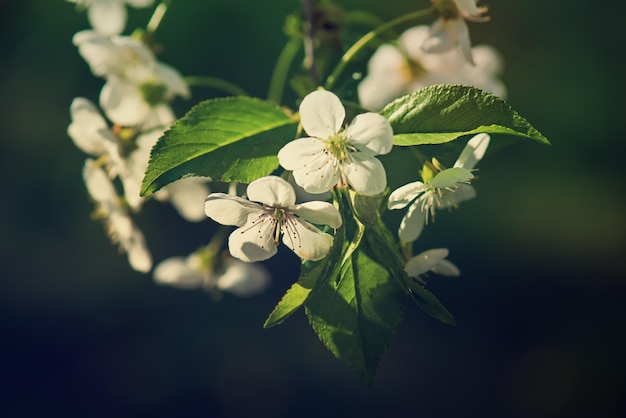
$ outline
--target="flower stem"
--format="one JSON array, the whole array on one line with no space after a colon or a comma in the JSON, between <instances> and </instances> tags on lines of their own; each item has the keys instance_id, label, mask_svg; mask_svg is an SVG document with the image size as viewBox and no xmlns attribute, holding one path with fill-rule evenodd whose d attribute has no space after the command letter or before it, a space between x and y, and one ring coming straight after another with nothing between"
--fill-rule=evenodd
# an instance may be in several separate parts
<instances>
[{"instance_id":1,"label":"flower stem","mask_svg":"<svg viewBox=\"0 0 626 418\"><path fill-rule=\"evenodd\" d=\"M161 22L167 10L171 0L162 0L160 4L156 7L146 27L146 31L150 34L155 33Z\"/></svg>"},{"instance_id":2,"label":"flower stem","mask_svg":"<svg viewBox=\"0 0 626 418\"><path fill-rule=\"evenodd\" d=\"M290 67L296 55L300 49L301 44L301 40L296 38L291 38L284 46L276 62L270 81L267 98L270 101L280 104Z\"/></svg>"},{"instance_id":3,"label":"flower stem","mask_svg":"<svg viewBox=\"0 0 626 418\"><path fill-rule=\"evenodd\" d=\"M411 146L410 149L417 159L420 160L421 163L424 164L428 162L428 158L420 151L418 150L416 146Z\"/></svg>"},{"instance_id":4,"label":"flower stem","mask_svg":"<svg viewBox=\"0 0 626 418\"><path fill-rule=\"evenodd\" d=\"M433 7L426 9L411 13L397 18L389 22L378 27L374 30L369 32L352 45L344 54L332 73L328 76L324 85L327 90L331 90L349 62L366 46L376 38L376 37L397 25L414 20L420 19L428 15L434 11Z\"/></svg>"},{"instance_id":5,"label":"flower stem","mask_svg":"<svg viewBox=\"0 0 626 418\"><path fill-rule=\"evenodd\" d=\"M187 76L183 78L189 87L198 86L212 88L227 92L235 95L250 96L247 92L238 86L234 84L224 80L218 78L203 76Z\"/></svg>"},{"instance_id":6,"label":"flower stem","mask_svg":"<svg viewBox=\"0 0 626 418\"><path fill-rule=\"evenodd\" d=\"M316 86L318 83L318 77L316 65L315 52L314 27L313 17L314 15L314 7L313 0L301 0L305 19L304 24L304 46L305 52L304 67L308 70L309 75Z\"/></svg>"}]
</instances>

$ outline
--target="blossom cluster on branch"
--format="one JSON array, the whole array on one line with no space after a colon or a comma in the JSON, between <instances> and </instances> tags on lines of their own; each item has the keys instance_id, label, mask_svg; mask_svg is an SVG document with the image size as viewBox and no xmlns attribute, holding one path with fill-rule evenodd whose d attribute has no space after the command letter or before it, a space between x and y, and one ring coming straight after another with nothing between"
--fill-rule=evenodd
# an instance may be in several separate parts
<instances>
[{"instance_id":1,"label":"blossom cluster on branch","mask_svg":"<svg viewBox=\"0 0 626 418\"><path fill-rule=\"evenodd\" d=\"M93 28L76 32L72 41L94 75L105 80L97 103L79 96L71 103L68 135L87 158L82 172L87 190L111 240L127 255L131 268L152 275L156 283L248 297L261 292L270 284L270 274L261 262L278 254L280 241L302 260L300 272L280 272L292 285L265 322L266 327L278 325L302 305L315 332L330 351L356 369L366 381L371 381L378 361L401 318L405 301L410 298L426 313L446 323L455 323L452 315L427 288L428 275L460 276L460 269L448 259L449 250L422 245L425 226L433 223L437 211L452 210L476 196L477 164L486 154L493 135L511 135L548 144L548 140L506 103L507 89L499 78L503 68L501 55L491 46L471 44L467 22L487 22L486 7L478 7L475 0L431 0L430 7L383 23L371 14L366 20L377 24L347 49L341 34L350 28L350 14L329 1L303 1L303 12L289 17L288 41L276 64L266 100L251 97L232 82L207 76L184 78L176 68L156 58L154 35L170 1L159 3L146 27L125 36L126 6L152 7L152 0L70 0L86 11ZM170 203L187 222L216 221L216 231L207 244L188 255L175 255L154 266L146 240L135 220L149 199ZM193 84L220 89L230 95L197 103L178 119L170 104L177 98L189 100ZM367 51L370 55L363 77L348 77L346 68ZM415 164L397 164L402 149L412 151ZM283 91L290 85L298 100L283 104ZM398 225L387 215L406 209ZM402 26L403 30L394 40L388 36ZM426 18L431 23L406 27ZM459 155L455 162L446 161L449 154ZM292 63L299 58L302 64L294 71ZM405 183L388 185L389 178Z\"/></svg>"}]
</instances>

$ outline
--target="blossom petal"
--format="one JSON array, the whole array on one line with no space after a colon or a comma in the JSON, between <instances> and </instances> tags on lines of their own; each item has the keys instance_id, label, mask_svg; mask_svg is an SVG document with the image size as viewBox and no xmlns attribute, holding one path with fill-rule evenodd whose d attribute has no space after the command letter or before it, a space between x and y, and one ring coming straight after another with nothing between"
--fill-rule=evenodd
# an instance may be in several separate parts
<instances>
[{"instance_id":1,"label":"blossom petal","mask_svg":"<svg viewBox=\"0 0 626 418\"><path fill-rule=\"evenodd\" d=\"M454 167L461 167L471 171L477 163L482 159L490 142L490 138L488 134L482 133L476 135L468 141L467 145L464 148L454 165Z\"/></svg>"},{"instance_id":2,"label":"blossom petal","mask_svg":"<svg viewBox=\"0 0 626 418\"><path fill-rule=\"evenodd\" d=\"M300 169L307 166L311 161L319 157L320 154L325 152L325 148L324 143L316 138L299 138L288 143L279 150L278 157L280 165L287 170L291 170Z\"/></svg>"},{"instance_id":3,"label":"blossom petal","mask_svg":"<svg viewBox=\"0 0 626 418\"><path fill-rule=\"evenodd\" d=\"M456 35L457 42L463 54L466 59L470 64L475 65L475 63L472 55L471 44L469 33L469 29L464 19L458 19L456 27L457 34Z\"/></svg>"},{"instance_id":4,"label":"blossom petal","mask_svg":"<svg viewBox=\"0 0 626 418\"><path fill-rule=\"evenodd\" d=\"M366 195L374 195L382 193L385 189L387 184L385 170L383 164L376 158L367 156L360 152L351 153L351 158L349 162L344 162L343 168L348 184L357 192Z\"/></svg>"},{"instance_id":5,"label":"blossom petal","mask_svg":"<svg viewBox=\"0 0 626 418\"><path fill-rule=\"evenodd\" d=\"M398 231L399 240L403 243L407 243L415 241L421 234L424 228L425 222L425 215L421 210L421 198L419 198L409 207L401 222Z\"/></svg>"},{"instance_id":6,"label":"blossom petal","mask_svg":"<svg viewBox=\"0 0 626 418\"><path fill-rule=\"evenodd\" d=\"M151 107L148 113L142 123L140 128L142 131L146 131L158 128L162 129L170 126L176 119L176 118L170 106L164 103L161 103Z\"/></svg>"},{"instance_id":7,"label":"blossom petal","mask_svg":"<svg viewBox=\"0 0 626 418\"><path fill-rule=\"evenodd\" d=\"M406 84L398 74L394 73L371 73L360 82L357 89L359 101L364 108L371 111L379 111L387 104L393 100L409 92Z\"/></svg>"},{"instance_id":8,"label":"blossom petal","mask_svg":"<svg viewBox=\"0 0 626 418\"><path fill-rule=\"evenodd\" d=\"M332 137L339 132L345 118L345 109L340 100L335 94L325 90L317 90L304 97L299 107L301 122L305 132L310 136L324 139Z\"/></svg>"},{"instance_id":9,"label":"blossom petal","mask_svg":"<svg viewBox=\"0 0 626 418\"><path fill-rule=\"evenodd\" d=\"M305 260L317 260L321 259L327 255L333 243L333 237L321 231L305 221L300 220L296 218L290 218L284 226L283 243L291 249L301 258Z\"/></svg>"},{"instance_id":10,"label":"blossom petal","mask_svg":"<svg viewBox=\"0 0 626 418\"><path fill-rule=\"evenodd\" d=\"M249 200L262 203L267 206L274 207L281 207L286 208L294 205L296 201L296 196L292 186L285 180L277 176L266 176L253 181L247 186L247 196Z\"/></svg>"},{"instance_id":11,"label":"blossom petal","mask_svg":"<svg viewBox=\"0 0 626 418\"><path fill-rule=\"evenodd\" d=\"M99 0L91 2L87 12L88 18L93 28L100 34L106 36L119 34L123 31L126 23L127 15L126 9L122 1L118 0Z\"/></svg>"},{"instance_id":12,"label":"blossom petal","mask_svg":"<svg viewBox=\"0 0 626 418\"><path fill-rule=\"evenodd\" d=\"M457 26L462 19L448 19L438 18L432 25L430 29L429 35L422 45L422 49L426 52L431 53L437 53L446 51L451 49L457 45L457 39L458 33Z\"/></svg>"},{"instance_id":13,"label":"blossom petal","mask_svg":"<svg viewBox=\"0 0 626 418\"><path fill-rule=\"evenodd\" d=\"M149 272L152 267L152 258L147 246L143 233L138 228L133 225L133 232L127 241L122 241L121 243L127 251L129 263L134 270L144 273Z\"/></svg>"},{"instance_id":14,"label":"blossom petal","mask_svg":"<svg viewBox=\"0 0 626 418\"><path fill-rule=\"evenodd\" d=\"M342 223L342 217L338 210L331 203L320 201L311 201L294 206L292 210L294 214L307 221L319 225L327 225L334 229L339 228Z\"/></svg>"},{"instance_id":15,"label":"blossom petal","mask_svg":"<svg viewBox=\"0 0 626 418\"><path fill-rule=\"evenodd\" d=\"M161 192L165 192L165 200L169 200L174 207L185 220L192 222L198 222L206 219L205 209L203 203L209 193L209 188L206 183L206 179L194 177L188 177L169 184L158 192L157 195Z\"/></svg>"},{"instance_id":16,"label":"blossom petal","mask_svg":"<svg viewBox=\"0 0 626 418\"><path fill-rule=\"evenodd\" d=\"M440 259L435 266L431 268L431 272L441 275L451 277L457 277L461 275L459 268L454 264L448 260L444 259Z\"/></svg>"},{"instance_id":17,"label":"blossom petal","mask_svg":"<svg viewBox=\"0 0 626 418\"><path fill-rule=\"evenodd\" d=\"M83 167L82 175L89 195L97 202L101 204L105 204L110 206L113 202L116 202L119 198L111 181L102 168L96 165L94 160L90 159L87 159Z\"/></svg>"},{"instance_id":18,"label":"blossom petal","mask_svg":"<svg viewBox=\"0 0 626 418\"><path fill-rule=\"evenodd\" d=\"M277 253L277 248L275 244L273 235L274 229L272 221L269 217L260 219L258 223L249 222L232 232L229 238L229 251L232 256L246 262L252 262L265 260L271 257Z\"/></svg>"},{"instance_id":19,"label":"blossom petal","mask_svg":"<svg viewBox=\"0 0 626 418\"><path fill-rule=\"evenodd\" d=\"M259 264L245 263L234 259L228 258L225 262L225 270L223 274L217 278L215 286L223 291L229 292L241 297L247 297L261 292L266 289L270 282L270 277L268 271Z\"/></svg>"},{"instance_id":20,"label":"blossom petal","mask_svg":"<svg viewBox=\"0 0 626 418\"><path fill-rule=\"evenodd\" d=\"M422 65L425 53L422 46L429 35L429 27L426 25L419 25L410 28L403 32L398 39L398 42L402 49L404 50L411 60L415 61Z\"/></svg>"},{"instance_id":21,"label":"blossom petal","mask_svg":"<svg viewBox=\"0 0 626 418\"><path fill-rule=\"evenodd\" d=\"M72 121L68 127L68 134L76 146L84 152L91 155L99 156L107 153L111 146L117 147L117 139L111 131L102 115L93 103L87 99L81 97L77 97L71 102L70 111Z\"/></svg>"},{"instance_id":22,"label":"blossom petal","mask_svg":"<svg viewBox=\"0 0 626 418\"><path fill-rule=\"evenodd\" d=\"M337 184L339 177L339 167L336 159L327 152L322 141L315 138L302 138L290 142L281 149L278 154L279 162L284 169L288 170L292 170L295 182L309 193L322 193L328 191Z\"/></svg>"},{"instance_id":23,"label":"blossom petal","mask_svg":"<svg viewBox=\"0 0 626 418\"><path fill-rule=\"evenodd\" d=\"M362 151L366 150L370 152L374 155L380 155L389 153L393 146L393 130L388 120L380 114L368 112L369 113L360 114L356 116L346 130L346 135L350 143L356 145L358 149Z\"/></svg>"},{"instance_id":24,"label":"blossom petal","mask_svg":"<svg viewBox=\"0 0 626 418\"><path fill-rule=\"evenodd\" d=\"M73 44L78 47L79 54L83 57L89 66L93 74L98 77L107 76L121 71L120 65L122 64L117 58L117 48L109 38L103 36L92 30L83 30L75 34L72 39Z\"/></svg>"},{"instance_id":25,"label":"blossom petal","mask_svg":"<svg viewBox=\"0 0 626 418\"><path fill-rule=\"evenodd\" d=\"M432 270L441 260L448 256L449 253L447 249L443 248L433 249L425 251L411 258L405 265L405 270L410 277L416 277L427 272Z\"/></svg>"},{"instance_id":26,"label":"blossom petal","mask_svg":"<svg viewBox=\"0 0 626 418\"><path fill-rule=\"evenodd\" d=\"M170 99L177 95L187 99L190 98L191 94L189 87L178 70L165 63L157 62L155 69L156 76L167 86L167 98Z\"/></svg>"},{"instance_id":27,"label":"blossom petal","mask_svg":"<svg viewBox=\"0 0 626 418\"><path fill-rule=\"evenodd\" d=\"M153 277L154 281L160 284L174 286L179 288L188 289L196 288L200 286L204 283L205 279L199 270L192 267L188 261L188 257L170 257L160 262L155 268L153 272Z\"/></svg>"},{"instance_id":28,"label":"blossom petal","mask_svg":"<svg viewBox=\"0 0 626 418\"><path fill-rule=\"evenodd\" d=\"M100 105L110 120L117 124L124 126L133 126L141 124L147 117L150 110L150 106L143 98L139 88L135 85L122 80L116 77L111 77L103 87L100 94Z\"/></svg>"},{"instance_id":29,"label":"blossom petal","mask_svg":"<svg viewBox=\"0 0 626 418\"><path fill-rule=\"evenodd\" d=\"M420 180L415 182L409 183L393 191L389 196L387 206L389 210L399 209L403 208L416 198L419 194L423 193L427 188Z\"/></svg>"},{"instance_id":30,"label":"blossom petal","mask_svg":"<svg viewBox=\"0 0 626 418\"><path fill-rule=\"evenodd\" d=\"M458 204L471 199L476 196L476 192L474 188L470 185L465 184L461 186L453 192L446 191L444 195L446 197L441 200L441 208L456 207Z\"/></svg>"},{"instance_id":31,"label":"blossom petal","mask_svg":"<svg viewBox=\"0 0 626 418\"><path fill-rule=\"evenodd\" d=\"M263 212L262 206L242 198L222 193L212 193L205 199L205 214L212 219L219 223L224 225L243 226L248 222L248 219L260 216Z\"/></svg>"},{"instance_id":32,"label":"blossom petal","mask_svg":"<svg viewBox=\"0 0 626 418\"><path fill-rule=\"evenodd\" d=\"M410 79L410 69L406 59L397 47L387 44L378 48L368 63L368 74L358 85L357 90L360 103L365 108L372 111L378 111L384 107L390 101L408 92L407 88L407 84Z\"/></svg>"}]
</instances>

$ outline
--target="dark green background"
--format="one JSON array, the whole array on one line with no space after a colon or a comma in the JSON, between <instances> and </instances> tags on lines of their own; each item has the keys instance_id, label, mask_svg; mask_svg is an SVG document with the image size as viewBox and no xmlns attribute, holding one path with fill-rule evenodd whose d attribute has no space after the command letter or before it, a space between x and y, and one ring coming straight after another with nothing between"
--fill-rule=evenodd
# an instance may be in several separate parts
<instances>
[{"instance_id":1,"label":"dark green background","mask_svg":"<svg viewBox=\"0 0 626 418\"><path fill-rule=\"evenodd\" d=\"M101 225L88 219L91 207L80 175L84 156L66 136L71 99L80 95L96 100L102 81L93 77L70 41L73 34L89 25L70 3L49 0L0 0L0 176L2 183L0 209L0 415L7 417L93 417L132 416L203 417L273 416L560 417L616 417L626 415L624 398L626 307L626 228L624 184L624 37L620 28L625 7L602 3L490 0L492 22L470 25L473 42L493 44L505 57L509 103L553 142L551 148L521 140L480 164L479 197L453 214L443 213L418 243L426 248L446 246L463 273L461 278L431 278L430 287L457 317L458 327L443 326L409 304L404 321L381 362L373 388L366 389L355 374L323 348L300 311L280 327L263 331L262 322L294 278L290 268L296 260L283 248L280 256L268 263L275 280L267 294L244 300L227 296L218 303L205 294L158 287L146 276L133 272L104 236ZM157 35L166 48L160 58L188 74L204 74L229 80L264 98L271 69L285 39L281 29L284 16L300 7L298 1L203 1L175 0ZM207 221L195 226L182 222L168 206L149 203L140 221L156 259L186 253L205 242L213 226ZM388 0L384 1L339 1L347 9L367 9L387 20L426 5L427 1ZM192 101L175 103L180 115L192 104L217 92L195 89ZM149 11L131 11L131 27L146 23Z\"/></svg>"}]
</instances>

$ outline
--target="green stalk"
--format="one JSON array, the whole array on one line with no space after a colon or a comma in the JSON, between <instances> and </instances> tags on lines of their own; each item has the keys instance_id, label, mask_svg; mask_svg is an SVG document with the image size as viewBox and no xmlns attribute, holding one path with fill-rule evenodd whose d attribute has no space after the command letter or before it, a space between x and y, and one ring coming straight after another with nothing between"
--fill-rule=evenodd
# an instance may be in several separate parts
<instances>
[{"instance_id":1,"label":"green stalk","mask_svg":"<svg viewBox=\"0 0 626 418\"><path fill-rule=\"evenodd\" d=\"M327 78L324 86L327 90L331 90L349 62L366 46L381 34L400 24L423 18L433 12L434 8L433 7L408 14L397 18L387 23L380 26L374 30L369 32L352 45L344 54L332 73Z\"/></svg>"},{"instance_id":2,"label":"green stalk","mask_svg":"<svg viewBox=\"0 0 626 418\"><path fill-rule=\"evenodd\" d=\"M167 11L168 7L172 0L163 0L155 9L146 27L146 32L150 34L155 33L161 22L164 16Z\"/></svg>"},{"instance_id":3,"label":"green stalk","mask_svg":"<svg viewBox=\"0 0 626 418\"><path fill-rule=\"evenodd\" d=\"M290 67L302 44L301 40L296 38L291 38L284 46L278 58L273 71L270 81L267 98L270 101L280 104Z\"/></svg>"}]
</instances>

